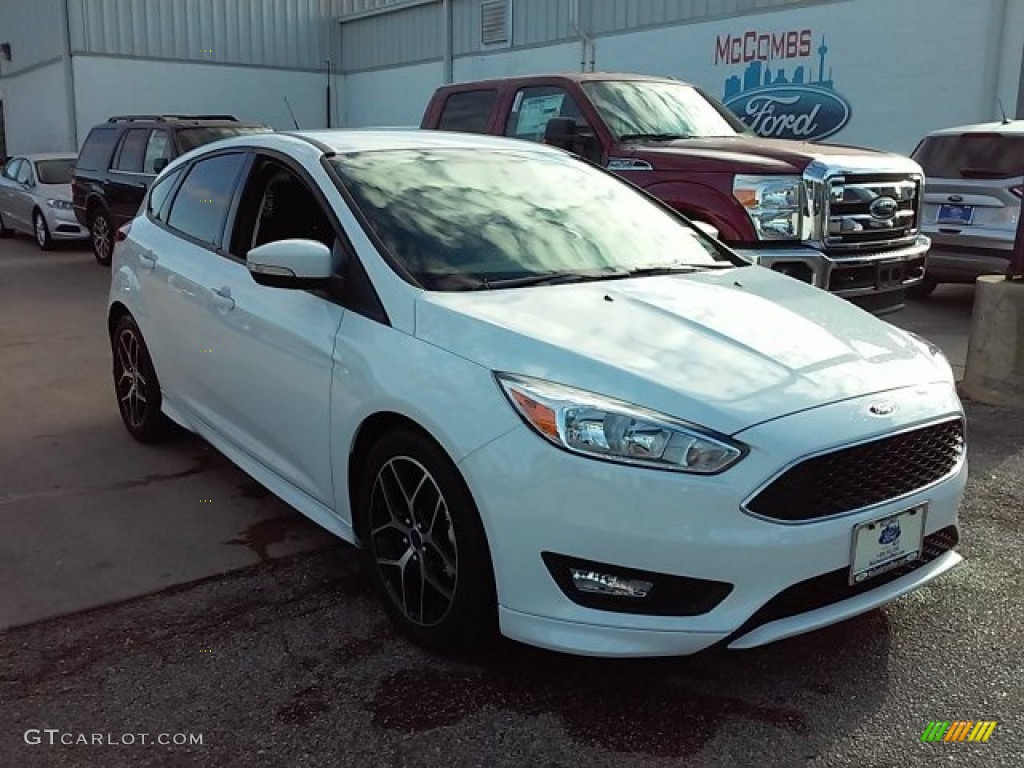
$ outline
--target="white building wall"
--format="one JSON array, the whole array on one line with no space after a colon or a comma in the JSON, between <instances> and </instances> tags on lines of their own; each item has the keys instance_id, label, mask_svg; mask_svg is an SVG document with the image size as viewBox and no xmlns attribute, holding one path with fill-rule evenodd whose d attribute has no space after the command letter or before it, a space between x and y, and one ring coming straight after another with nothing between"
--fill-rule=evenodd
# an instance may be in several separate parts
<instances>
[{"instance_id":1,"label":"white building wall","mask_svg":"<svg viewBox=\"0 0 1024 768\"><path fill-rule=\"evenodd\" d=\"M0 95L3 101L6 150L9 156L39 152L77 150L77 146L71 148L68 133L66 88L63 62L59 61L29 69L14 76L3 78Z\"/></svg>"},{"instance_id":2,"label":"white building wall","mask_svg":"<svg viewBox=\"0 0 1024 768\"><path fill-rule=\"evenodd\" d=\"M277 129L294 129L285 100L286 96L302 128L321 128L325 127L325 76L319 73L265 68L78 55L73 58L79 147L92 127L113 115L131 113L197 114L202 113L233 114L241 120L263 123Z\"/></svg>"},{"instance_id":3,"label":"white building wall","mask_svg":"<svg viewBox=\"0 0 1024 768\"><path fill-rule=\"evenodd\" d=\"M425 107L434 89L443 81L442 65L439 61L414 65L370 71L344 76L342 88L342 126L356 128L372 126L419 126Z\"/></svg>"}]
</instances>

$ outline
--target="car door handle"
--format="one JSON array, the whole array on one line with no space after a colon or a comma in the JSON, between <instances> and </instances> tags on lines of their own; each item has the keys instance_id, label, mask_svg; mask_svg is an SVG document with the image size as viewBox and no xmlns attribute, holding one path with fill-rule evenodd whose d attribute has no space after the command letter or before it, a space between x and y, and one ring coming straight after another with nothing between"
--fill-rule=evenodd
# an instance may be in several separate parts
<instances>
[{"instance_id":1,"label":"car door handle","mask_svg":"<svg viewBox=\"0 0 1024 768\"><path fill-rule=\"evenodd\" d=\"M216 289L211 289L214 297L214 302L220 311L227 312L235 309L235 302L230 293L230 289L227 286Z\"/></svg>"},{"instance_id":2,"label":"car door handle","mask_svg":"<svg viewBox=\"0 0 1024 768\"><path fill-rule=\"evenodd\" d=\"M157 262L157 258L155 254L151 252L143 252L138 255L139 265L142 268L150 270L155 269Z\"/></svg>"}]
</instances>

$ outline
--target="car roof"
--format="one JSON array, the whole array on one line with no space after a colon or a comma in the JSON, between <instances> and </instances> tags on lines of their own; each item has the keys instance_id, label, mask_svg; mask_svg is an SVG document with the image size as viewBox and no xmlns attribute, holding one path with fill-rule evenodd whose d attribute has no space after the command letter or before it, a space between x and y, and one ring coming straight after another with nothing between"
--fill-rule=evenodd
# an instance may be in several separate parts
<instances>
[{"instance_id":1,"label":"car roof","mask_svg":"<svg viewBox=\"0 0 1024 768\"><path fill-rule=\"evenodd\" d=\"M19 158L23 158L33 162L47 160L69 160L73 161L77 160L77 154L66 152L51 152L49 153L36 153L24 155L16 155L9 158L10 161Z\"/></svg>"},{"instance_id":2,"label":"car roof","mask_svg":"<svg viewBox=\"0 0 1024 768\"><path fill-rule=\"evenodd\" d=\"M482 86L496 86L506 83L525 83L549 79L560 79L580 83L602 81L642 81L675 83L683 85L691 85L689 83L668 77L616 72L557 72L523 75L516 75L483 79L456 83L445 85L438 89L443 91L460 90L469 90Z\"/></svg>"},{"instance_id":3,"label":"car roof","mask_svg":"<svg viewBox=\"0 0 1024 768\"><path fill-rule=\"evenodd\" d=\"M1012 135L1024 135L1024 119L1016 120L973 124L947 128L930 132L927 136L942 136L959 135L967 133L992 133Z\"/></svg>"},{"instance_id":4,"label":"car roof","mask_svg":"<svg viewBox=\"0 0 1024 768\"><path fill-rule=\"evenodd\" d=\"M280 147L283 142L294 146L303 144L314 147L324 154L345 154L365 151L427 149L480 149L529 151L533 153L563 155L561 150L533 142L494 136L446 131L422 130L417 128L403 129L368 129L346 129L259 133L225 139L205 146L211 148L225 148L229 146L242 146L272 148Z\"/></svg>"}]
</instances>

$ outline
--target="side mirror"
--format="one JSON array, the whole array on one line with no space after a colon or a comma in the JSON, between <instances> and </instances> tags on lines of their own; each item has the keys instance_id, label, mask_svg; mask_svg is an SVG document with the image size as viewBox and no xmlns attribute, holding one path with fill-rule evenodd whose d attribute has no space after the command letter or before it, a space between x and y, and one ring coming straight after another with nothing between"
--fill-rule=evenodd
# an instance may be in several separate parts
<instances>
[{"instance_id":1,"label":"side mirror","mask_svg":"<svg viewBox=\"0 0 1024 768\"><path fill-rule=\"evenodd\" d=\"M543 143L565 149L573 152L577 137L575 119L567 117L557 117L549 119L546 124Z\"/></svg>"},{"instance_id":2,"label":"side mirror","mask_svg":"<svg viewBox=\"0 0 1024 768\"><path fill-rule=\"evenodd\" d=\"M265 244L251 250L246 254L247 266L254 281L263 286L292 289L304 289L320 287L333 276L332 251L321 242L307 239L286 239Z\"/></svg>"},{"instance_id":3,"label":"side mirror","mask_svg":"<svg viewBox=\"0 0 1024 768\"><path fill-rule=\"evenodd\" d=\"M154 172L158 174L170 163L169 159L164 157L159 158L155 159L153 164Z\"/></svg>"}]
</instances>

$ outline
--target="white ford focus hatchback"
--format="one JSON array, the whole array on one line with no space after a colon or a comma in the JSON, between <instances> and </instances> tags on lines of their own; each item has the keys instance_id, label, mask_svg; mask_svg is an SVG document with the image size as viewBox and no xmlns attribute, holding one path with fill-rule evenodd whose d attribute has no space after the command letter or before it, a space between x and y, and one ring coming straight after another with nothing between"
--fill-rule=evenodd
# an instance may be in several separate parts
<instances>
[{"instance_id":1,"label":"white ford focus hatchback","mask_svg":"<svg viewBox=\"0 0 1024 768\"><path fill-rule=\"evenodd\" d=\"M138 216L118 234L109 304L115 387L124 424L138 440L155 441L172 422L197 433L294 508L365 551L376 587L398 627L420 642L440 647L485 636L494 624L508 637L553 649L602 656L684 655L718 643L750 648L850 618L924 585L959 563L957 514L966 478L964 418L948 363L936 348L816 288L746 263L664 206L611 175L546 146L455 133L356 131L253 135L212 144L174 161L154 183Z\"/></svg>"}]
</instances>

